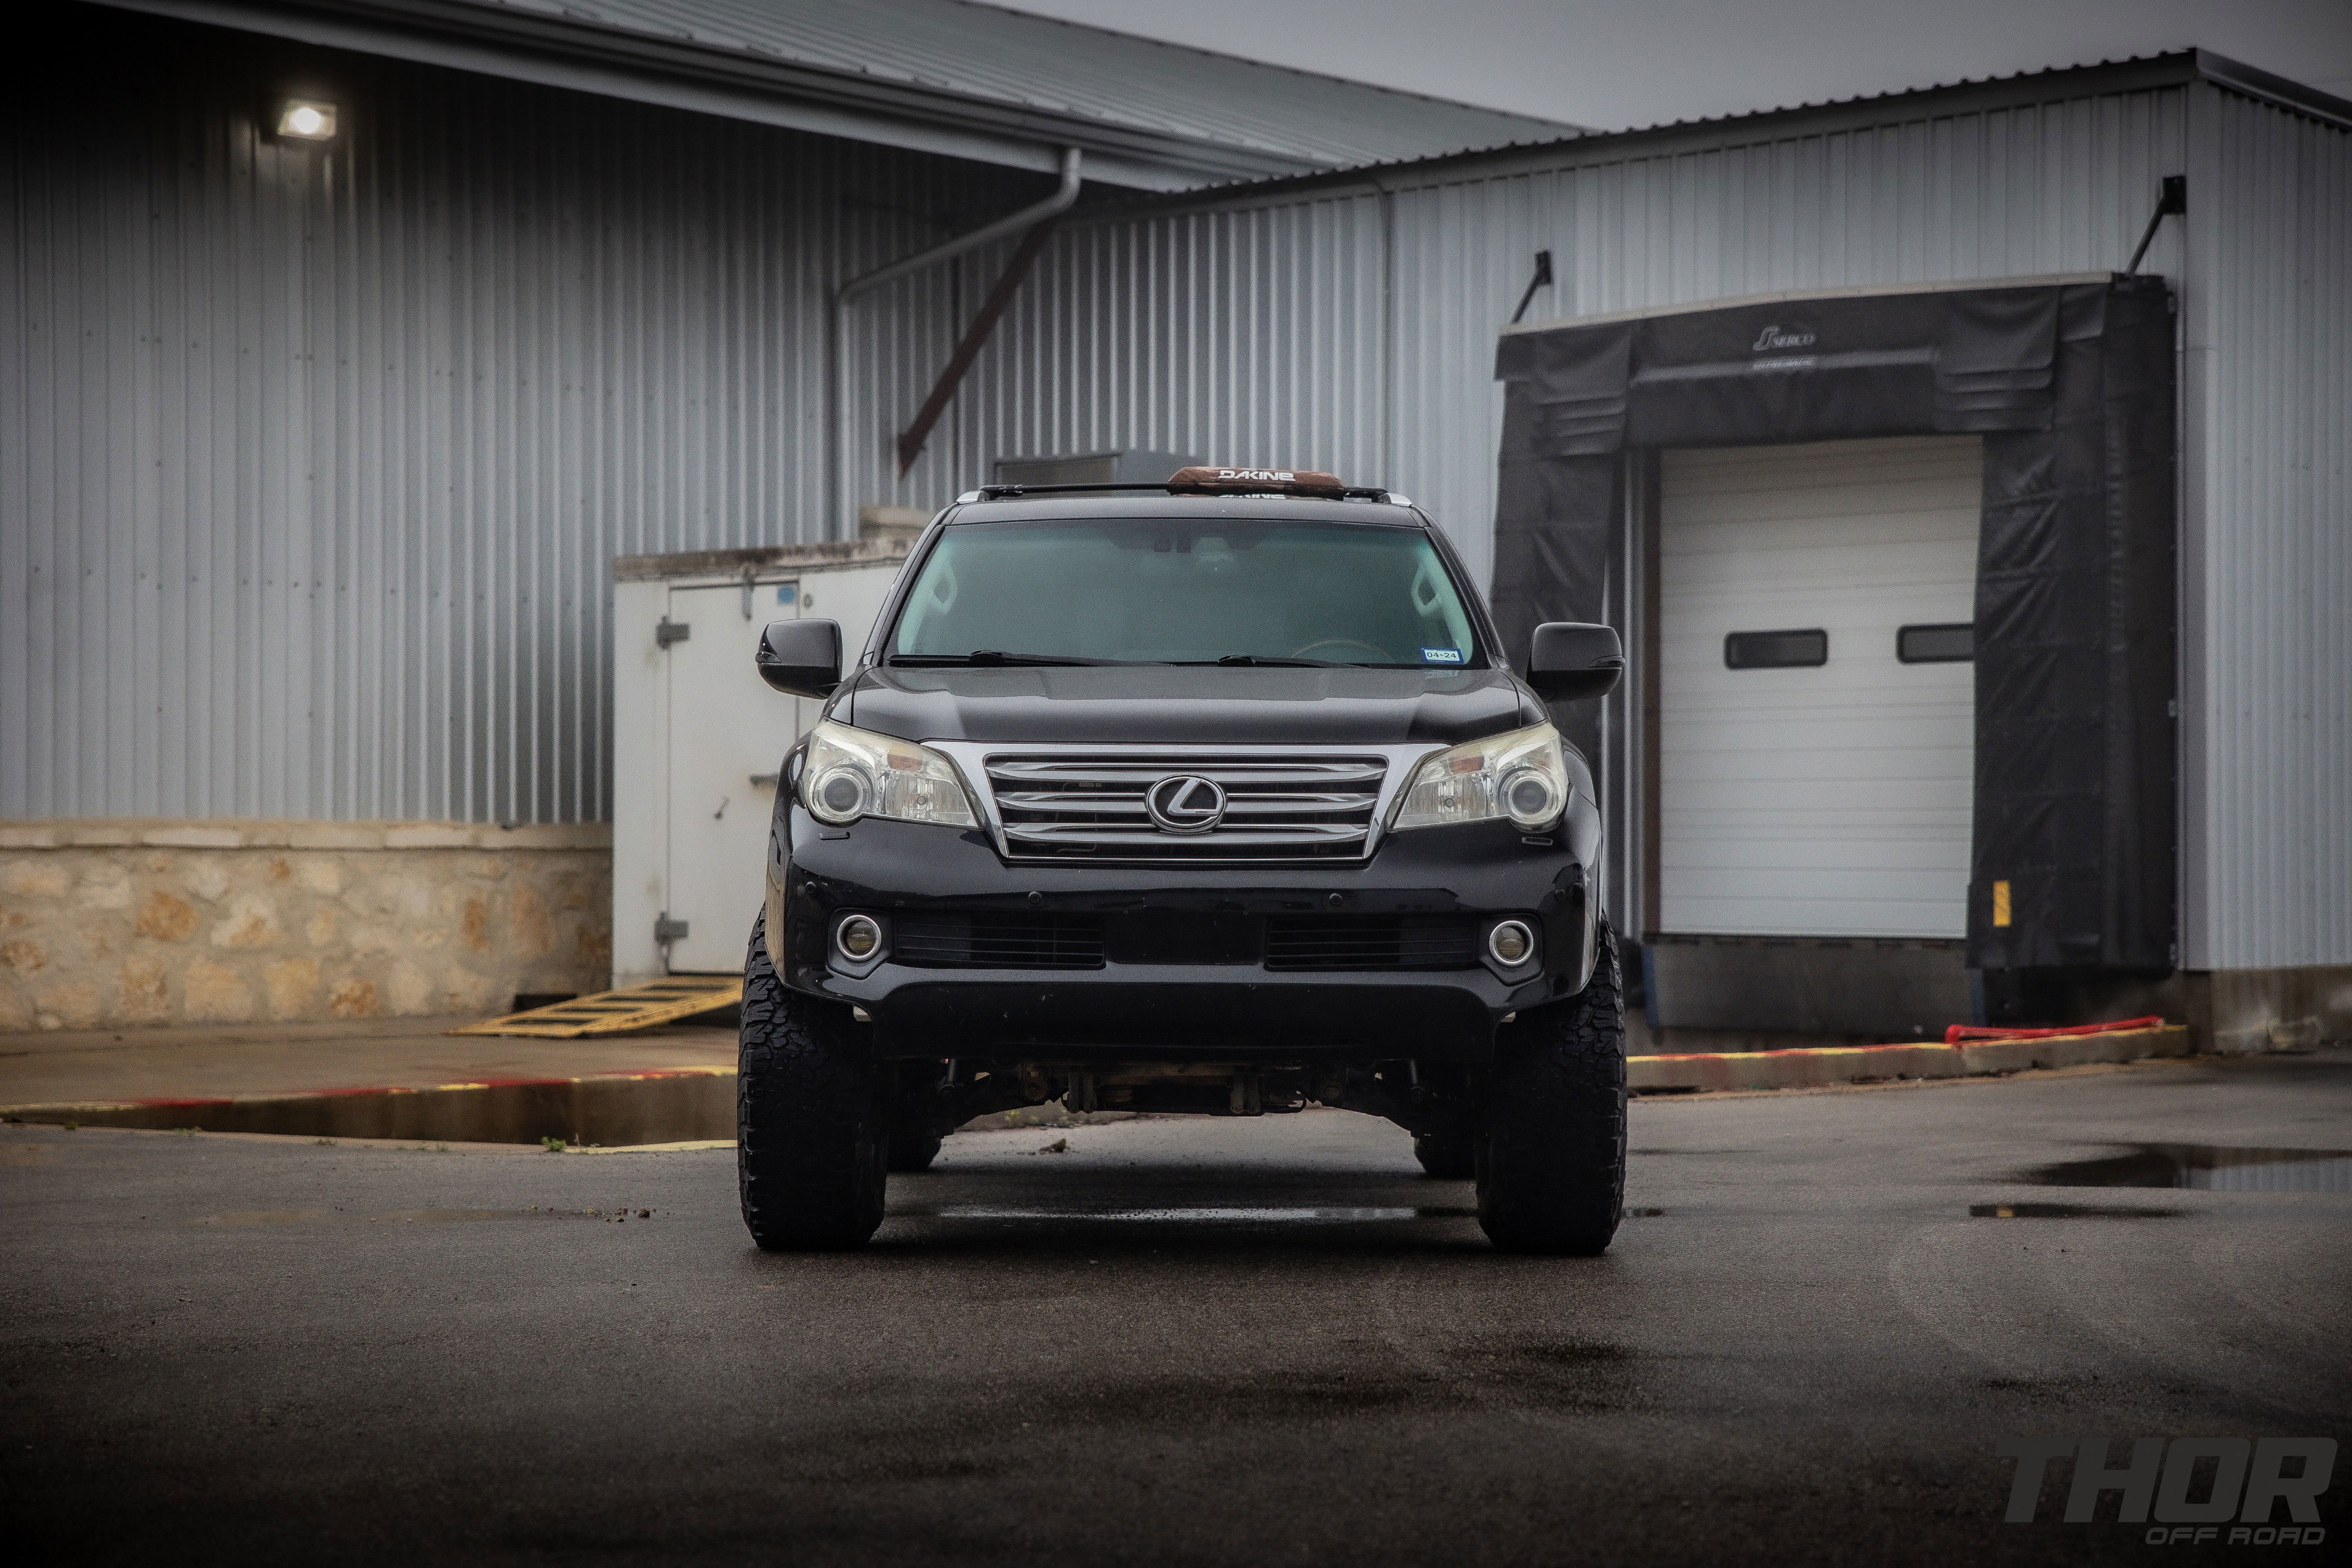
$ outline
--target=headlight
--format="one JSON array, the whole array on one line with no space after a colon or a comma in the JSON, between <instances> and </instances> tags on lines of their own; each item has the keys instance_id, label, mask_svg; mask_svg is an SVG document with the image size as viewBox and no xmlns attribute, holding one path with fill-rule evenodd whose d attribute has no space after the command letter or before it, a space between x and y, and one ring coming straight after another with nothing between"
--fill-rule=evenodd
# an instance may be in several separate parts
<instances>
[{"instance_id":1,"label":"headlight","mask_svg":"<svg viewBox=\"0 0 2352 1568\"><path fill-rule=\"evenodd\" d=\"M967 827L977 823L960 777L948 758L927 747L823 720L812 730L801 785L802 802L820 821L839 826L866 816Z\"/></svg>"},{"instance_id":2,"label":"headlight","mask_svg":"<svg viewBox=\"0 0 2352 1568\"><path fill-rule=\"evenodd\" d=\"M1570 787L1559 735L1550 724L1543 724L1456 747L1423 761L1401 800L1391 825L1394 831L1504 818L1530 831L1556 822L1569 801Z\"/></svg>"}]
</instances>

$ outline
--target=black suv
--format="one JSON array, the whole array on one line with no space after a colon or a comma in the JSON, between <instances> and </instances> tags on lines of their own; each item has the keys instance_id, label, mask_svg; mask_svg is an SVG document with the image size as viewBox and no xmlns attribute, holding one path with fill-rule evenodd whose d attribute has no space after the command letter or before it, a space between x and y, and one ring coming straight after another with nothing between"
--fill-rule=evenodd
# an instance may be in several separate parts
<instances>
[{"instance_id":1,"label":"black suv","mask_svg":"<svg viewBox=\"0 0 2352 1568\"><path fill-rule=\"evenodd\" d=\"M829 700L785 761L741 1009L739 1166L743 1215L762 1249L857 1246L882 1220L886 1172L928 1166L945 1134L976 1115L1060 1099L1070 1109L1260 1114L1320 1103L1391 1118L1433 1176L1475 1177L1480 1224L1498 1247L1529 1251L1599 1253L1619 1222L1625 1157L1623 1024L1616 946L1600 906L1601 824L1588 764L1549 723L1545 703L1603 695L1623 668L1613 630L1563 622L1537 629L1524 679L1511 671L1488 613L1443 534L1409 501L1313 473L1187 468L1161 487L996 487L966 494L929 525L847 675L835 622L779 621L761 638L759 669L776 689Z\"/></svg>"}]
</instances>

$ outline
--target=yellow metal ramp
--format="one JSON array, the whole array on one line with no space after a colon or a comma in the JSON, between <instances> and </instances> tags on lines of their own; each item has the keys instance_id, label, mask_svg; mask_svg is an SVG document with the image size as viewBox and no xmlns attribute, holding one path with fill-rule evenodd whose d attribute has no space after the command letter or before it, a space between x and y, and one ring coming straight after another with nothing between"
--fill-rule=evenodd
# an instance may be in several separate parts
<instances>
[{"instance_id":1,"label":"yellow metal ramp","mask_svg":"<svg viewBox=\"0 0 2352 1568\"><path fill-rule=\"evenodd\" d=\"M675 976L496 1018L446 1030L449 1035L541 1037L564 1039L619 1034L657 1026L739 1003L743 990L740 975Z\"/></svg>"}]
</instances>

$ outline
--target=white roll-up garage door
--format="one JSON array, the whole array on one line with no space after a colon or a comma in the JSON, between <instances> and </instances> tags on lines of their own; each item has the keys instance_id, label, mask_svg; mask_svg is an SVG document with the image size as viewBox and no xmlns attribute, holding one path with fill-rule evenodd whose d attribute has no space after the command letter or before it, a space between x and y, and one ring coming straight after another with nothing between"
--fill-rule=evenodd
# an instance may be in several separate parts
<instances>
[{"instance_id":1,"label":"white roll-up garage door","mask_svg":"<svg viewBox=\"0 0 2352 1568\"><path fill-rule=\"evenodd\" d=\"M1972 798L1973 664L1969 662L1981 490L1981 439L1941 436L1667 453L1662 468L1660 553L1660 921L1667 934L1958 938L1965 934Z\"/></svg>"}]
</instances>

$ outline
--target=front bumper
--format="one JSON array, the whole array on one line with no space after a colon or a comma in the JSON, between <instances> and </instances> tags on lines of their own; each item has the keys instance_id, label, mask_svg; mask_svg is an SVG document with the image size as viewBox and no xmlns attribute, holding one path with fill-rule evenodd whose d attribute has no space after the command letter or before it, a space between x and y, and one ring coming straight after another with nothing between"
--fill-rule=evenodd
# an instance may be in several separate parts
<instances>
[{"instance_id":1,"label":"front bumper","mask_svg":"<svg viewBox=\"0 0 2352 1568\"><path fill-rule=\"evenodd\" d=\"M780 816L769 863L768 926L772 956L789 987L863 1009L874 1020L877 1054L906 1058L1036 1056L1078 1061L1146 1054L1157 1060L1486 1060L1503 1016L1579 992L1589 976L1595 945L1588 867L1597 848L1599 824L1582 800L1565 823L1539 841L1506 823L1481 823L1391 835L1362 863L1210 866L1007 863L983 833L866 818L847 830L823 828L793 803ZM1263 936L1267 920L1311 915L1400 916L1474 925L1516 916L1538 933L1538 956L1521 970L1483 957L1471 967L1307 973L1266 966ZM919 916L1076 917L1108 935L1098 966L1082 968L940 967L899 961L890 947L864 965L844 961L831 943L836 916L869 913L886 926Z\"/></svg>"}]
</instances>

